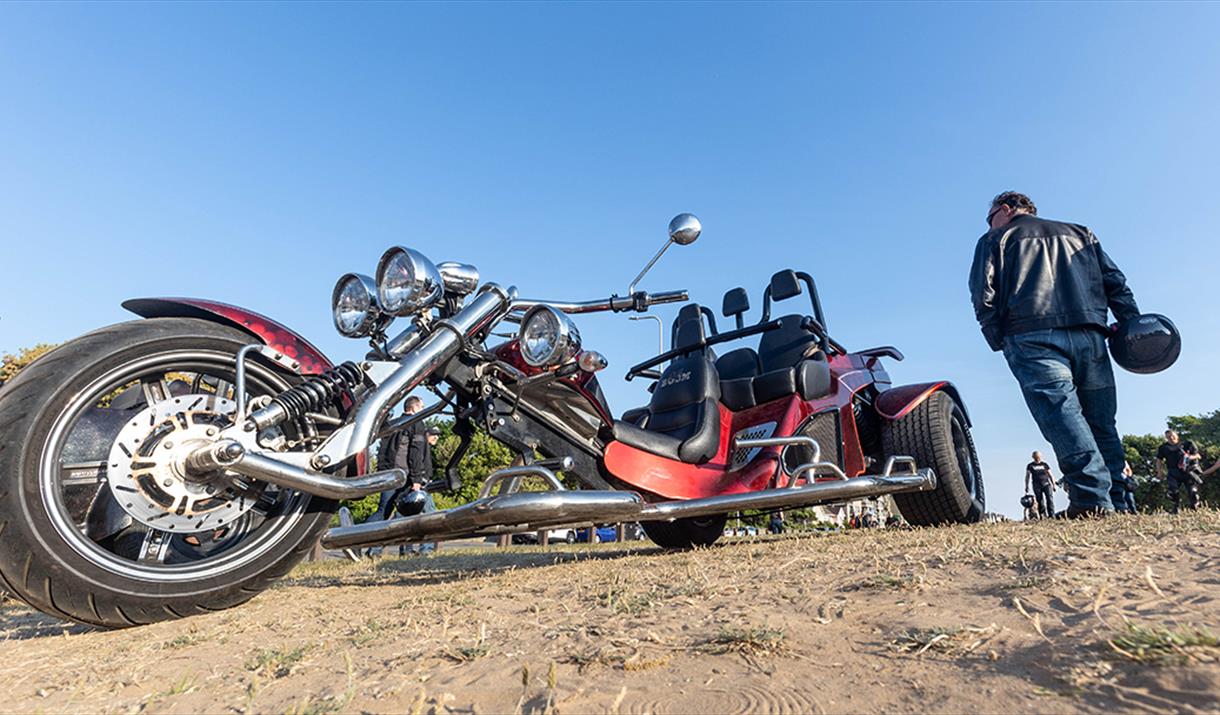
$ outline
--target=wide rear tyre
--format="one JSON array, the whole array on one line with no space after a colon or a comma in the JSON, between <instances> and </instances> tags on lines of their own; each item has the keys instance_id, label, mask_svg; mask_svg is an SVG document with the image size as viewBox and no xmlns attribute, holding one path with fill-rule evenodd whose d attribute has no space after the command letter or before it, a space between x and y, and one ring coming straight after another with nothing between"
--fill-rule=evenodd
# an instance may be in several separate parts
<instances>
[{"instance_id":1,"label":"wide rear tyre","mask_svg":"<svg viewBox=\"0 0 1220 715\"><path fill-rule=\"evenodd\" d=\"M985 496L982 475L973 441L962 409L948 393L935 392L908 414L897 420L884 423L882 434L884 451L888 456L906 455L914 458L918 466L933 468L937 477L937 487L932 491L894 494L893 498L900 513L913 526L931 526L955 523L974 523L982 520L985 513Z\"/></svg>"},{"instance_id":2,"label":"wide rear tyre","mask_svg":"<svg viewBox=\"0 0 1220 715\"><path fill-rule=\"evenodd\" d=\"M35 608L53 616L109 628L128 627L233 607L252 598L301 560L317 541L335 506L333 502L266 485L242 516L208 522L221 525L192 533L161 531L133 519L115 500L112 481L134 467L117 469L109 452L119 430L135 426L132 415L148 416L153 404L198 403L204 393L219 404L221 394L233 397L234 354L252 338L239 330L196 319L163 318L125 323L94 331L58 348L27 367L0 390L0 586ZM290 386L297 377L251 359L247 394L274 394Z\"/></svg>"},{"instance_id":3,"label":"wide rear tyre","mask_svg":"<svg viewBox=\"0 0 1220 715\"><path fill-rule=\"evenodd\" d=\"M672 549L687 549L700 546L710 546L722 535L727 519L727 515L716 515L705 517L696 517L680 519L671 522L659 521L641 522L642 529L654 543L663 548Z\"/></svg>"}]
</instances>

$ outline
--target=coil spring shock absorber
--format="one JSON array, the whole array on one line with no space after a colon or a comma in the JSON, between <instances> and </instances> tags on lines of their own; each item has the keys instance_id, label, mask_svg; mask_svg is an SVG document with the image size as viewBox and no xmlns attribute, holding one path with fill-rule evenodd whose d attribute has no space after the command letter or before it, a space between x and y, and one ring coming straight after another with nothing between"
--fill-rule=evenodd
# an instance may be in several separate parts
<instances>
[{"instance_id":1,"label":"coil spring shock absorber","mask_svg":"<svg viewBox=\"0 0 1220 715\"><path fill-rule=\"evenodd\" d=\"M246 427L261 430L283 422L302 418L306 413L320 411L339 402L345 394L352 391L363 383L364 373L355 363L348 361L322 373L308 377L304 382L288 389L273 398L267 406L250 414Z\"/></svg>"}]
</instances>

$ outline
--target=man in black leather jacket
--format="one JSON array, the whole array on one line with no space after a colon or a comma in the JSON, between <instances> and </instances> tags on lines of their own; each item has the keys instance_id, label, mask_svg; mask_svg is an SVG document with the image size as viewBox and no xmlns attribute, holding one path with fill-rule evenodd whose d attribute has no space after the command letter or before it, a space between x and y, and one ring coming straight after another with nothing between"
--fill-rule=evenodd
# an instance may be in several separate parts
<instances>
[{"instance_id":1,"label":"man in black leather jacket","mask_svg":"<svg viewBox=\"0 0 1220 715\"><path fill-rule=\"evenodd\" d=\"M990 230L978 240L969 282L975 314L991 349L1002 350L1038 426L1055 450L1071 502L1066 516L1111 513L1122 494L1124 453L1114 420L1117 408L1114 378L1105 339L1109 331L1108 310L1121 322L1140 313L1122 272L1105 253L1093 233L1084 226L1039 218L1032 199L1016 192L1005 192L994 198L986 220Z\"/></svg>"}]
</instances>

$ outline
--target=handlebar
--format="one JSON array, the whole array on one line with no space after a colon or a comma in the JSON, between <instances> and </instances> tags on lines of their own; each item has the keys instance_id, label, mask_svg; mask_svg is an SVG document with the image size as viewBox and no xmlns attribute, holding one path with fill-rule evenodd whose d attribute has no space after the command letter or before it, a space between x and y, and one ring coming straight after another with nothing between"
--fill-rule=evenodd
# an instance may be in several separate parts
<instances>
[{"instance_id":1,"label":"handlebar","mask_svg":"<svg viewBox=\"0 0 1220 715\"><path fill-rule=\"evenodd\" d=\"M608 299L580 302L555 301L536 299L519 299L513 302L511 312L523 312L539 304L545 304L565 313L576 314L611 311L616 312L646 312L649 306L686 301L690 295L685 289L651 294L645 291L637 291L628 296L613 295Z\"/></svg>"}]
</instances>

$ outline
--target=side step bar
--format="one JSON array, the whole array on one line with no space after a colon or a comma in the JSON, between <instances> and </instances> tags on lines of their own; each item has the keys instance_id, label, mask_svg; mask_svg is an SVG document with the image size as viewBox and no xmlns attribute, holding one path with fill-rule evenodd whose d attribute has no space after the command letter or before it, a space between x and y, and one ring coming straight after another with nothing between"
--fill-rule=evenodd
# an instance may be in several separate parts
<instances>
[{"instance_id":1,"label":"side step bar","mask_svg":"<svg viewBox=\"0 0 1220 715\"><path fill-rule=\"evenodd\" d=\"M320 543L327 549L350 549L387 544L443 540L539 530L590 522L663 521L725 513L746 509L795 508L903 492L932 490L936 487L936 476L931 469L914 469L909 473L892 475L893 459L883 474L698 499L645 503L638 493L623 491L578 491L520 492L484 497L454 509L327 530ZM515 467L512 477L541 476L554 484L554 475L543 466ZM492 478L503 480L497 473Z\"/></svg>"}]
</instances>

